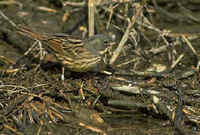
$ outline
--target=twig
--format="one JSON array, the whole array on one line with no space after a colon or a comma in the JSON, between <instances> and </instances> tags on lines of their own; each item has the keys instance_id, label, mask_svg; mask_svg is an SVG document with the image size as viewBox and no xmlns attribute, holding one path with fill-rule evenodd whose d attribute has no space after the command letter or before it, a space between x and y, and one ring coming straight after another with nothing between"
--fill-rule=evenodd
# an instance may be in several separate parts
<instances>
[{"instance_id":1,"label":"twig","mask_svg":"<svg viewBox=\"0 0 200 135\"><path fill-rule=\"evenodd\" d=\"M185 36L186 35L182 35L182 37L188 46L197 57L197 52L196 51L193 47L191 43L189 41Z\"/></svg>"},{"instance_id":2,"label":"twig","mask_svg":"<svg viewBox=\"0 0 200 135\"><path fill-rule=\"evenodd\" d=\"M88 3L88 17L89 31L89 37L93 36L94 34L94 12L95 6L94 8L95 5L94 0L89 0Z\"/></svg>"},{"instance_id":3,"label":"twig","mask_svg":"<svg viewBox=\"0 0 200 135\"><path fill-rule=\"evenodd\" d=\"M177 59L171 66L171 70L177 65L184 56L184 54L181 54Z\"/></svg>"},{"instance_id":4,"label":"twig","mask_svg":"<svg viewBox=\"0 0 200 135\"><path fill-rule=\"evenodd\" d=\"M23 4L18 1L12 0L7 1L9 0L7 0L3 0L5 1L0 1L0 5L11 5L15 4L19 6L21 9L23 6Z\"/></svg>"},{"instance_id":5,"label":"twig","mask_svg":"<svg viewBox=\"0 0 200 135\"><path fill-rule=\"evenodd\" d=\"M82 7L86 5L86 1L80 2L69 2L67 1L62 3L64 4L62 5L67 6L71 6L78 7Z\"/></svg>"},{"instance_id":6,"label":"twig","mask_svg":"<svg viewBox=\"0 0 200 135\"><path fill-rule=\"evenodd\" d=\"M177 92L178 100L178 104L176 108L174 121L173 125L174 124L175 129L179 134L184 135L185 135L184 127L183 123L184 125L184 119L185 115L184 117L183 107L184 103L183 98L184 95L182 89L179 88L177 91L178 93Z\"/></svg>"},{"instance_id":7,"label":"twig","mask_svg":"<svg viewBox=\"0 0 200 135\"><path fill-rule=\"evenodd\" d=\"M6 20L14 27L17 28L17 25L11 20L0 10L0 15Z\"/></svg>"},{"instance_id":8,"label":"twig","mask_svg":"<svg viewBox=\"0 0 200 135\"><path fill-rule=\"evenodd\" d=\"M36 44L38 44L39 41L37 39L33 44L24 54L24 56L26 56L35 48Z\"/></svg>"},{"instance_id":9,"label":"twig","mask_svg":"<svg viewBox=\"0 0 200 135\"><path fill-rule=\"evenodd\" d=\"M113 55L110 60L110 63L108 64L112 65L113 65L113 64L116 60L122 50L122 49L126 42L128 38L129 33L131 28L135 23L137 18L141 12L143 8L141 5L140 7L137 11L135 15L132 17L131 21L128 26L125 32L125 33L122 38L120 42L118 47L117 48L113 53Z\"/></svg>"},{"instance_id":10,"label":"twig","mask_svg":"<svg viewBox=\"0 0 200 135\"><path fill-rule=\"evenodd\" d=\"M182 37L188 46L190 48L197 58L198 62L197 64L197 68L199 71L200 61L200 57L196 51L193 47L189 40L183 35L182 36Z\"/></svg>"},{"instance_id":11,"label":"twig","mask_svg":"<svg viewBox=\"0 0 200 135\"><path fill-rule=\"evenodd\" d=\"M187 9L179 2L177 2L177 4L182 13L186 18L186 19L190 19L195 22L198 23L200 22L200 19L199 19L193 15L192 11L191 11Z\"/></svg>"},{"instance_id":12,"label":"twig","mask_svg":"<svg viewBox=\"0 0 200 135\"><path fill-rule=\"evenodd\" d=\"M118 5L118 4L114 6L110 5L109 9L110 15L109 13L109 17L106 27L106 29L108 29L110 25L111 19L113 15L113 9L117 7Z\"/></svg>"}]
</instances>

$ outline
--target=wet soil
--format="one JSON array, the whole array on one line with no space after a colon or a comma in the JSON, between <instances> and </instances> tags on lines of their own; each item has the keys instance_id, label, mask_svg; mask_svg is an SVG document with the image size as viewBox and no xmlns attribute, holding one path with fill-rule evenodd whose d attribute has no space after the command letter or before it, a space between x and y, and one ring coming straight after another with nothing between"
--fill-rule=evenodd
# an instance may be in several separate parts
<instances>
[{"instance_id":1,"label":"wet soil","mask_svg":"<svg viewBox=\"0 0 200 135\"><path fill-rule=\"evenodd\" d=\"M182 3L185 8L187 4L189 10L194 12L193 17L189 19L180 12L182 18L177 20L170 16L164 17L166 14L154 8L154 3L147 3L142 13L138 18L137 24L130 31L128 39L120 55L114 65L106 70L113 72L111 75L97 72L78 73L65 70L65 81L61 80L61 66L52 54L47 51L44 58L39 44L26 55L23 54L34 44L34 40L18 34L10 24L4 19L0 17L0 98L0 134L23 134L27 135L38 134L47 134L66 135L70 134L85 135L103 134L114 135L144 135L149 134L154 135L159 134L168 135L184 133L199 134L199 121L200 109L199 98L200 76L198 66L200 49L199 46L199 22L193 18L198 11L192 2ZM85 30L88 26L87 5L78 1L56 1L26 0L28 1L18 0L12 3L6 2L0 5L0 9L11 20L17 24L22 24L27 26L40 33L65 33L82 37L87 38ZM108 3L97 7L95 33L102 33L106 31L105 26L108 26L111 13L106 10L110 7L116 6L109 29L115 33L117 37L115 42L111 46L109 59L117 47L125 32L128 24L126 17L131 18L135 11L133 11L134 4L130 2ZM174 2L158 2L158 5L172 14L178 12L174 7L178 4ZM162 37L161 31L164 29L169 30L171 33ZM175 67L171 68L177 59L184 54L181 60ZM149 19L153 25L145 23L143 14ZM188 42L183 37L188 38L195 51L184 42ZM145 25L147 24L153 28L142 27L141 20ZM184 105L178 100L183 99ZM163 50L159 47L166 47ZM177 112L184 112L184 119L182 113ZM184 93L182 96L180 90Z\"/></svg>"}]
</instances>

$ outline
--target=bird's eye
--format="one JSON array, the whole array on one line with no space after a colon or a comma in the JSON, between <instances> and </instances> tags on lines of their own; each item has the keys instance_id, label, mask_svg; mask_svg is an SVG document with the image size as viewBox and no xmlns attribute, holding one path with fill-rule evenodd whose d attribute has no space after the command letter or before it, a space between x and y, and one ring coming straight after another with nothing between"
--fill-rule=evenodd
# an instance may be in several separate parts
<instances>
[{"instance_id":1,"label":"bird's eye","mask_svg":"<svg viewBox=\"0 0 200 135\"><path fill-rule=\"evenodd\" d=\"M108 43L109 41L105 39L104 42L104 43Z\"/></svg>"}]
</instances>

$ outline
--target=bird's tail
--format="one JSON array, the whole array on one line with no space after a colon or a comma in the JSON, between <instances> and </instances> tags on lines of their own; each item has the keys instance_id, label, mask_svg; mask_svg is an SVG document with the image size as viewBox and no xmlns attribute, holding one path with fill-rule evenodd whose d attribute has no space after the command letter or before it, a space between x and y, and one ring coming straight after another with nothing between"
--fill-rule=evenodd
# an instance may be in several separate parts
<instances>
[{"instance_id":1,"label":"bird's tail","mask_svg":"<svg viewBox=\"0 0 200 135\"><path fill-rule=\"evenodd\" d=\"M40 34L38 34L29 28L25 26L21 25L18 25L16 24L11 20L0 10L0 16L3 17L7 22L8 20L8 23L12 25L12 27L16 29L18 33L19 33L25 36L29 37L33 39L40 40L44 40L44 37L40 36Z\"/></svg>"},{"instance_id":2,"label":"bird's tail","mask_svg":"<svg viewBox=\"0 0 200 135\"><path fill-rule=\"evenodd\" d=\"M44 40L44 36L43 38L40 34L38 34L28 27L26 26L21 25L17 25L17 32L20 34L28 37L36 40Z\"/></svg>"}]
</instances>

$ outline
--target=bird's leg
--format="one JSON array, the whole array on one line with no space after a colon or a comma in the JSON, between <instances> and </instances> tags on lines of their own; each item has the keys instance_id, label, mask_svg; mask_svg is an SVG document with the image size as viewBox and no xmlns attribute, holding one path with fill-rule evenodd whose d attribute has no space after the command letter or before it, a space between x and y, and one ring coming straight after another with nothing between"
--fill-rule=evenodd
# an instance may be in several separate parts
<instances>
[{"instance_id":1,"label":"bird's leg","mask_svg":"<svg viewBox=\"0 0 200 135\"><path fill-rule=\"evenodd\" d=\"M62 66L62 72L61 79L64 85L64 78L65 80L64 73L64 69L65 71L64 66Z\"/></svg>"}]
</instances>

